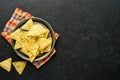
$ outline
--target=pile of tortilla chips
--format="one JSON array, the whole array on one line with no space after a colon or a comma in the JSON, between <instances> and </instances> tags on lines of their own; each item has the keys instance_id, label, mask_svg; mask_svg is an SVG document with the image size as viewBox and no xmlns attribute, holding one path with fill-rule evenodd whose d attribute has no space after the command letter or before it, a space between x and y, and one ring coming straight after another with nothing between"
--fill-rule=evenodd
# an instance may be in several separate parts
<instances>
[{"instance_id":1,"label":"pile of tortilla chips","mask_svg":"<svg viewBox=\"0 0 120 80\"><path fill-rule=\"evenodd\" d=\"M45 52L49 52L51 48L52 40L52 38L48 36L49 34L49 30L46 28L45 28L43 24L39 23L35 23L31 20L33 19L29 19L21 28L19 28L10 35L10 38L15 40L15 44L14 49L17 50L19 49L20 51L29 57L30 62L33 62L36 57Z\"/></svg>"}]
</instances>

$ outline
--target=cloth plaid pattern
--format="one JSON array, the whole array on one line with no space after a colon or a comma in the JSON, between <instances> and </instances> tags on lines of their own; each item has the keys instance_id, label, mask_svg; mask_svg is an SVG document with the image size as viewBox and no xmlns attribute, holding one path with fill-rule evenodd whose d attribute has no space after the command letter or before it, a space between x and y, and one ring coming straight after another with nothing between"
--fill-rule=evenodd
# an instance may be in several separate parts
<instances>
[{"instance_id":1,"label":"cloth plaid pattern","mask_svg":"<svg viewBox=\"0 0 120 80\"><path fill-rule=\"evenodd\" d=\"M9 36L14 30L17 24L19 24L20 21L26 18L32 18L33 17L30 13L22 11L21 9L17 8L16 8L11 18L9 18L11 19L7 21L9 22L7 22L3 31L1 34L2 37L10 44L11 44L11 40ZM50 54L42 60L33 62L31 63L37 68L39 68L44 64L54 55L56 51L55 48L54 48ZM59 34L56 32L54 32L56 40L59 38Z\"/></svg>"}]
</instances>

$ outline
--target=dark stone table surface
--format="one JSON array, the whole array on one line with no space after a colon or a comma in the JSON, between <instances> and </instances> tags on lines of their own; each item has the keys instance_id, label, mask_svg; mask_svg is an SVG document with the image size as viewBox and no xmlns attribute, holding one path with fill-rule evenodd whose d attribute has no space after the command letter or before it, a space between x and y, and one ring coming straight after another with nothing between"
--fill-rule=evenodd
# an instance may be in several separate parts
<instances>
[{"instance_id":1,"label":"dark stone table surface","mask_svg":"<svg viewBox=\"0 0 120 80\"><path fill-rule=\"evenodd\" d=\"M55 31L56 31L61 35L55 46L57 50L56 54L44 65L39 69L36 69L32 64L28 63L22 75L18 75L13 66L11 72L9 73L4 70L0 68L0 80L120 80L120 0L0 0L0 33L2 32L4 27L6 23L10 18L16 7L20 8L23 10L28 12L37 17L40 17L46 20L51 24ZM14 61L23 60L17 56L10 45L1 37L0 38L0 61L4 60L10 57L12 57Z\"/></svg>"}]
</instances>

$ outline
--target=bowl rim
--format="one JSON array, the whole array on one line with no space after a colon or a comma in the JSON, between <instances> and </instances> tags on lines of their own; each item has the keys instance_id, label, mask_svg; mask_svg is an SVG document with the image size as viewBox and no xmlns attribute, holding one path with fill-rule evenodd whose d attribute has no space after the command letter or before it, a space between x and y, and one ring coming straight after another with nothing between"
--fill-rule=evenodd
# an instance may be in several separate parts
<instances>
[{"instance_id":1,"label":"bowl rim","mask_svg":"<svg viewBox=\"0 0 120 80\"><path fill-rule=\"evenodd\" d=\"M51 50L45 54L41 56L34 59L33 61L38 61L43 59L50 55L55 45L56 39L55 38L54 31L51 25L45 20L41 18L37 17L33 17L31 18L34 22L35 19L38 23L39 22L45 25L49 30L51 34L52 39L52 43ZM14 47L14 41L12 38L12 47L16 54L23 59L26 59L24 60L30 61L28 57L27 57L22 54L21 53L19 50L15 50ZM14 28L13 32L17 29L19 28L29 20L30 18L28 18L21 20L18 24L17 26L16 24L15 30Z\"/></svg>"}]
</instances>

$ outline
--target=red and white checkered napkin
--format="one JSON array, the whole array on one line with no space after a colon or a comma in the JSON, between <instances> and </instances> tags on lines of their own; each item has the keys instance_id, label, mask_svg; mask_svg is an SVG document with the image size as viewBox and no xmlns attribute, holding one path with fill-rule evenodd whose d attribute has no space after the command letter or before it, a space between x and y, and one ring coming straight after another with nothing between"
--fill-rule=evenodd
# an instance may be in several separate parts
<instances>
[{"instance_id":1,"label":"red and white checkered napkin","mask_svg":"<svg viewBox=\"0 0 120 80\"><path fill-rule=\"evenodd\" d=\"M1 34L2 37L7 40L8 43L11 44L11 40L9 36L13 31L18 23L22 20L26 18L31 18L32 16L30 13L22 11L21 9L17 8L16 8L11 18L9 18L11 19L7 21L9 22L7 22L3 31ZM46 57L42 60L33 62L31 63L37 68L39 68L49 60L52 56L53 55L54 55L56 51L55 48L54 48L51 53L51 54ZM57 40L59 36L60 35L56 32L54 32L56 39Z\"/></svg>"}]
</instances>

